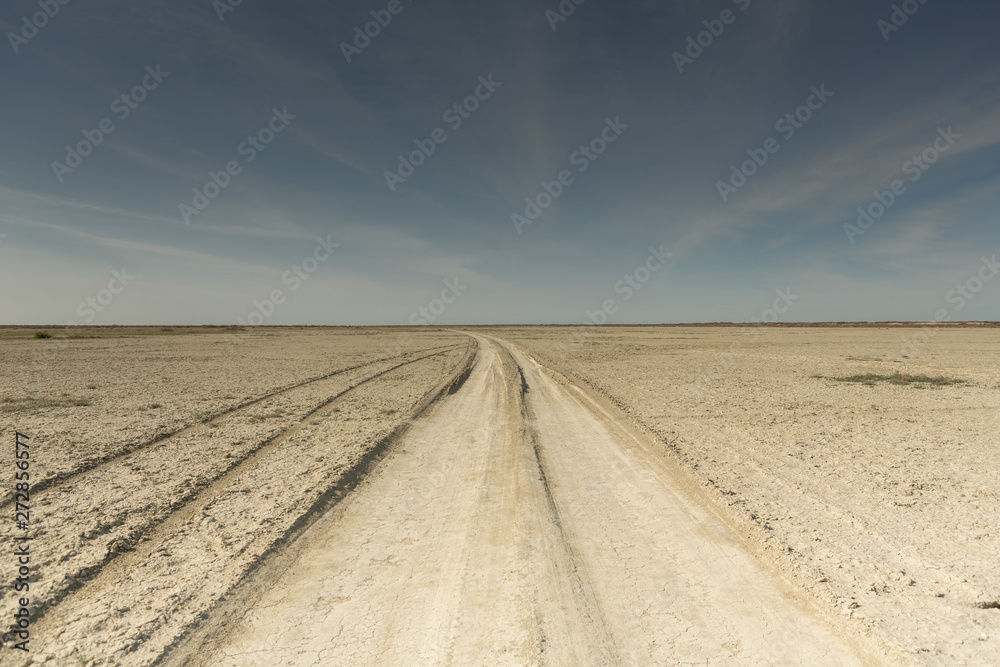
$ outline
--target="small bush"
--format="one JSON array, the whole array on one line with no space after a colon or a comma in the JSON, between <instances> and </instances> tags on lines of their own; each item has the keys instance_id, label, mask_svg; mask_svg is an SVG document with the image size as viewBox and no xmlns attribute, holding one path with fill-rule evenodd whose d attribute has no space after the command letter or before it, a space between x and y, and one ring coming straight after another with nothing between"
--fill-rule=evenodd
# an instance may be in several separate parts
<instances>
[{"instance_id":1,"label":"small bush","mask_svg":"<svg viewBox=\"0 0 1000 667\"><path fill-rule=\"evenodd\" d=\"M34 338L39 339L51 339L53 335L47 332L35 332L34 334Z\"/></svg>"}]
</instances>

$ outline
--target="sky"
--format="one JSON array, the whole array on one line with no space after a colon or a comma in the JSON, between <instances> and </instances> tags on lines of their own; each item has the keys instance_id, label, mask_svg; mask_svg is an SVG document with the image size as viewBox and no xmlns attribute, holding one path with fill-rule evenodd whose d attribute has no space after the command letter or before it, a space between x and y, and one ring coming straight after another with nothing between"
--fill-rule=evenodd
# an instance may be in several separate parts
<instances>
[{"instance_id":1,"label":"sky","mask_svg":"<svg viewBox=\"0 0 1000 667\"><path fill-rule=\"evenodd\" d=\"M0 324L347 324L645 323L783 321L1000 320L1000 284L994 259L1000 248L1000 6L996 2L723 0L698 1L510 0L505 2L182 0L15 0L0 8L3 149L0 153Z\"/></svg>"}]
</instances>

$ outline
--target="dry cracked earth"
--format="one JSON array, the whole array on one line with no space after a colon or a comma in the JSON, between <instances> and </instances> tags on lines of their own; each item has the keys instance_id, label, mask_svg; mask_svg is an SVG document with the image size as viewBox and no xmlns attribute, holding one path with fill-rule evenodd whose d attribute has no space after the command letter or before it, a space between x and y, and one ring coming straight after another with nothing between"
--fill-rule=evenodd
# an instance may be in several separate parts
<instances>
[{"instance_id":1,"label":"dry cracked earth","mask_svg":"<svg viewBox=\"0 0 1000 667\"><path fill-rule=\"evenodd\" d=\"M3 540L30 537L30 654L5 635L0 661L3 665L810 665L997 664L1000 660L1000 571L996 522L1000 501L996 439L1000 343L990 331L952 330L933 337L915 358L900 355L902 330L662 328L554 329L550 328L402 329L97 329L91 339L33 339L29 330L0 329L0 437L13 453L15 430L31 437L31 527L15 527L13 484L0 488ZM943 385L837 381L836 377L898 372L953 378ZM1 558L3 627L14 620L16 564L10 555Z\"/></svg>"}]
</instances>

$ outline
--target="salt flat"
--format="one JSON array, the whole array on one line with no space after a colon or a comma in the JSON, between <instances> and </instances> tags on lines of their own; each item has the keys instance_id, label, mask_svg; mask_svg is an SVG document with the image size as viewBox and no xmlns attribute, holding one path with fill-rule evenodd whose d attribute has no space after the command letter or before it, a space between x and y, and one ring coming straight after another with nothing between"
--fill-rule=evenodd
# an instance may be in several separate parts
<instances>
[{"instance_id":1,"label":"salt flat","mask_svg":"<svg viewBox=\"0 0 1000 667\"><path fill-rule=\"evenodd\" d=\"M15 329L0 335L0 424L5 438L20 430L32 437L34 581L32 593L34 658L97 664L789 664L994 664L1000 657L1000 568L997 564L999 344L992 329L948 329L903 354L913 329L664 327L419 329L94 330L94 339L41 340ZM16 601L5 589L2 612L9 617ZM18 664L21 655L4 646L3 663Z\"/></svg>"}]
</instances>

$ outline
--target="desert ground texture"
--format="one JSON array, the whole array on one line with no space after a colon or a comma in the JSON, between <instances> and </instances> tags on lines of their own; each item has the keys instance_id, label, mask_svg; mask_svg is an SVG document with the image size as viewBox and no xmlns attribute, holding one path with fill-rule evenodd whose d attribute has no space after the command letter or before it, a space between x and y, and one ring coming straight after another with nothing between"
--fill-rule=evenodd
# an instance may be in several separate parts
<instances>
[{"instance_id":1,"label":"desert ground texture","mask_svg":"<svg viewBox=\"0 0 1000 667\"><path fill-rule=\"evenodd\" d=\"M229 329L156 327L53 330L40 339L32 329L0 329L0 435L10 473L2 473L0 534L5 544L30 544L30 654L5 635L0 664L109 665L935 665L1000 663L1000 446L1000 339L997 328L678 327L300 328ZM14 431L30 437L30 524L26 531L15 525ZM6 630L20 607L15 556L0 558L0 614Z\"/></svg>"}]
</instances>

